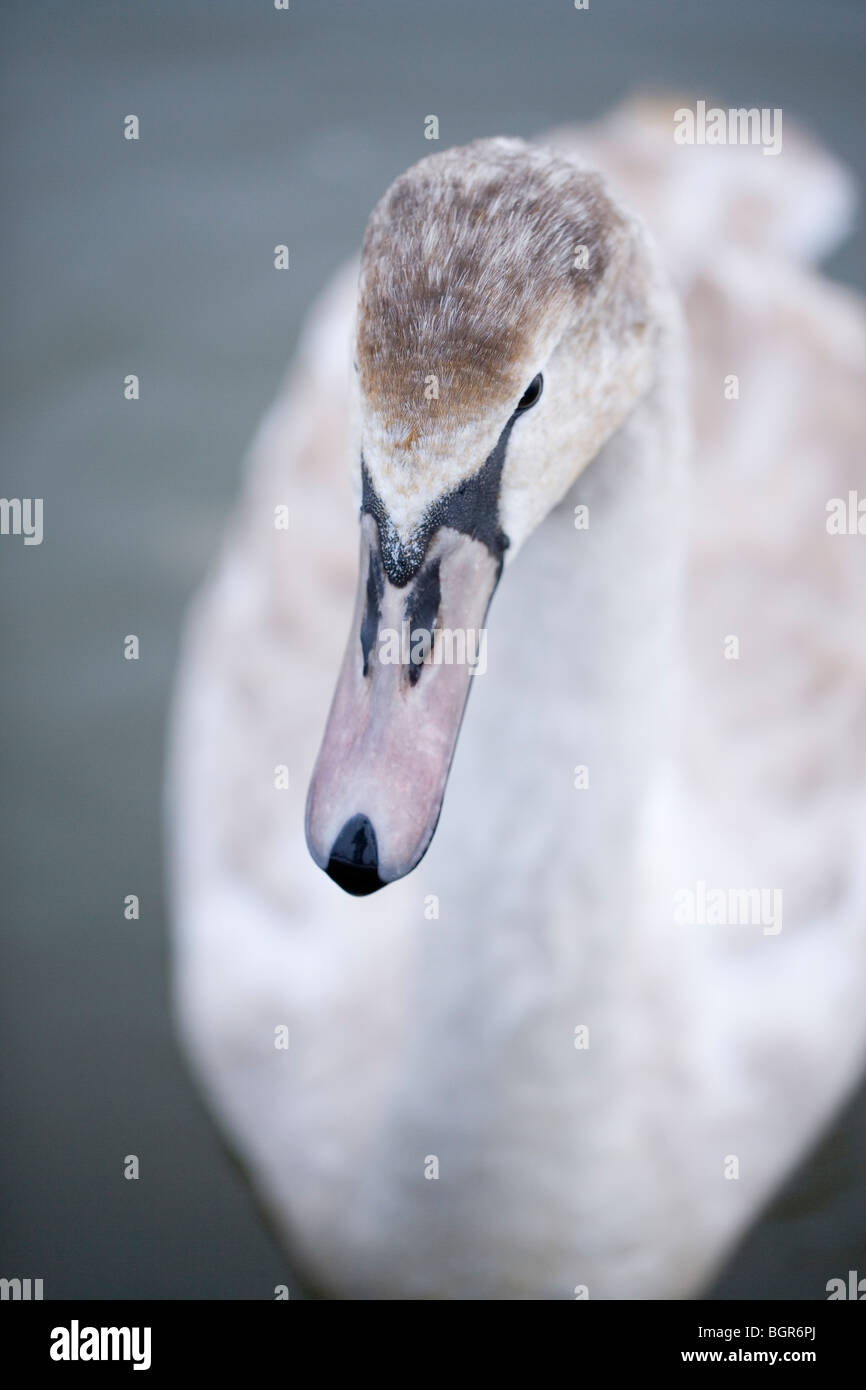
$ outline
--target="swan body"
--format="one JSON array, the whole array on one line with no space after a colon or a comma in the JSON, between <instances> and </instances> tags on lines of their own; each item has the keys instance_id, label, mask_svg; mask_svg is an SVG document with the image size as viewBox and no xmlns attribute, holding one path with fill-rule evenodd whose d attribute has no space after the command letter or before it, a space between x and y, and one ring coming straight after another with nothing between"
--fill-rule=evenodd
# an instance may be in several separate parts
<instances>
[{"instance_id":1,"label":"swan body","mask_svg":"<svg viewBox=\"0 0 866 1390\"><path fill-rule=\"evenodd\" d=\"M439 157L466 193L506 163L509 178L578 178L580 208L592 202L610 278L601 289L527 285L516 329L499 320L499 350L486 361L484 333L444 385L452 403L438 422L389 361L388 346L421 323L420 293L375 214L362 265L344 268L313 310L290 375L252 445L244 495L220 559L190 615L173 720L169 798L177 1018L211 1102L296 1259L315 1285L335 1296L449 1298L681 1297L697 1294L855 1081L866 1054L866 647L866 538L828 533L827 502L859 488L866 336L861 305L808 268L838 233L848 198L844 175L804 139L762 165L759 150L677 150L658 107L627 108L594 127L553 133L550 154L516 142L484 142ZM511 542L489 617L489 670L474 679L435 836L417 867L366 898L346 895L314 863L304 841L305 804L351 613L357 565L361 451L404 558L426 509L488 458L512 402L541 368L545 390L536 412L513 424L501 481L501 523ZM381 852L413 861L398 839L415 813L411 778L398 747L383 774ZM343 785L377 796L367 761L356 774L348 754L325 773L324 846L344 814ZM448 286L448 252L491 198L449 204L428 250ZM678 914L676 903L706 903L717 888L729 905L756 889L768 911L745 923ZM518 276L532 244L502 248L494 277ZM436 201L425 160L400 195ZM388 327L387 305L401 286L404 312ZM362 516L362 558L377 536ZM288 530L273 525L278 506L289 506Z\"/></svg>"}]
</instances>

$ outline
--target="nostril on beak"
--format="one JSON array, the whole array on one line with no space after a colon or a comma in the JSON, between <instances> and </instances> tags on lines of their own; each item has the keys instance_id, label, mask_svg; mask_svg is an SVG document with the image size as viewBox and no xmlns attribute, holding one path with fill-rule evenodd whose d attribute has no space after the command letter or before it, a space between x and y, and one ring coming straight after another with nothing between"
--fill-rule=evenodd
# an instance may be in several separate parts
<instances>
[{"instance_id":1,"label":"nostril on beak","mask_svg":"<svg viewBox=\"0 0 866 1390\"><path fill-rule=\"evenodd\" d=\"M326 871L331 878L348 893L357 896L369 895L385 885L378 875L378 853L375 831L368 817L358 813L344 824L332 848Z\"/></svg>"}]
</instances>

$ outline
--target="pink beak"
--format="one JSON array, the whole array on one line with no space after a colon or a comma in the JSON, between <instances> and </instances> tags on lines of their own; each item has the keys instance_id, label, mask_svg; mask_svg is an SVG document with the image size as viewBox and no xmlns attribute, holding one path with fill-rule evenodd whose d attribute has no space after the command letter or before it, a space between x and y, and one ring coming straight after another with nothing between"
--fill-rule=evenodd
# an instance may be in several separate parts
<instances>
[{"instance_id":1,"label":"pink beak","mask_svg":"<svg viewBox=\"0 0 866 1390\"><path fill-rule=\"evenodd\" d=\"M486 670L486 613L501 571L501 563L482 542L444 525L433 535L417 573L400 588L383 572L377 523L366 511L361 518L360 572L352 626L307 800L306 835L312 859L348 892L364 896L412 871L432 840L472 679Z\"/></svg>"}]
</instances>

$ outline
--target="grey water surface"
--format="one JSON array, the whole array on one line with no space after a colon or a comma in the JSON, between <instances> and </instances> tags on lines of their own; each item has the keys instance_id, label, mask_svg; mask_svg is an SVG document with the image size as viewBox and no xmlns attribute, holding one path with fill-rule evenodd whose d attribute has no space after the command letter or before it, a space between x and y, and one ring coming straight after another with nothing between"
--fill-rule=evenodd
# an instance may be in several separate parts
<instances>
[{"instance_id":1,"label":"grey water surface","mask_svg":"<svg viewBox=\"0 0 866 1390\"><path fill-rule=\"evenodd\" d=\"M265 0L6 0L2 7L3 367L3 495L45 498L43 545L0 538L2 813L0 888L2 892L2 1087L0 1276L43 1277L46 1298L270 1298L279 1282L298 1288L186 1074L173 1033L168 994L168 939L162 875L160 801L165 724L182 616L219 543L238 484L242 453L292 354L302 316L332 270L357 247L371 206L396 174L429 151L423 117L436 112L443 146L497 133L532 136L550 125L596 115L635 89L671 88L736 105L780 106L808 125L863 178L862 58L866 11L858 0L729 0L724 5L670 0L596 0L582 13L568 0L293 0L287 13ZM866 1092L859 1093L824 1144L734 1258L714 1290L719 1297L822 1297L826 1278L866 1264ZM866 257L861 235L834 254L828 273L864 290ZM291 272L274 274L273 245L291 245ZM121 659L125 634L140 635L140 661ZM122 399L126 374L140 375L141 401ZM123 1158L140 1156L140 1181L123 1180ZM121 138L126 114L139 115L141 139ZM140 895L141 920L123 919L127 893Z\"/></svg>"}]
</instances>

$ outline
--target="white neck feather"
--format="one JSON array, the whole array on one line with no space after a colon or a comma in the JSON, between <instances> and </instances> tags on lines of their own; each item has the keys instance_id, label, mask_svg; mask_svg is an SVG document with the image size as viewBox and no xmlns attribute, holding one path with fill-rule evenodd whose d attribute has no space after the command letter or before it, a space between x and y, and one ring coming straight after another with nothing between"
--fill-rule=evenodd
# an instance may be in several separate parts
<instances>
[{"instance_id":1,"label":"white neck feather","mask_svg":"<svg viewBox=\"0 0 866 1390\"><path fill-rule=\"evenodd\" d=\"M620 1092L619 1120L609 1119L603 1097L622 1067L634 1086L640 1071L626 1062L623 1042L602 1041L610 1009L622 1010L630 990L627 962L641 819L663 747L665 708L674 673L674 633L685 470L683 430L678 408L674 338L653 388L530 541L501 584L489 620L489 669L473 690L437 836L417 876L419 893L440 896L440 918L421 927L409 985L407 1046L401 1058L400 1135L383 1132L364 1209L377 1212L377 1191L393 1223L401 1157L408 1143L449 1163L526 1141L528 1172L540 1191L513 1194L544 1225L544 1177L529 1159L540 1127L580 1165L576 1132L593 1114L599 1140L629 1112ZM584 1178L575 1172L574 1202L605 1201L603 1169L593 1160ZM589 1062L575 1066L574 1028L587 1023L598 1045ZM550 1239L557 1240L564 1193L557 1188L549 1210ZM573 508L580 502L589 505L589 530L575 530ZM589 766L590 790L574 789L574 765ZM449 1220L429 1239L454 1240ZM506 1168L517 1181L522 1171L519 1156Z\"/></svg>"},{"instance_id":2,"label":"white neck feather","mask_svg":"<svg viewBox=\"0 0 866 1390\"><path fill-rule=\"evenodd\" d=\"M659 372L652 388L530 540L501 583L489 617L489 670L473 691L437 839L471 835L471 823L483 823L489 874L442 842L430 872L431 883L447 865L466 864L470 896L473 882L483 881L485 898L475 902L480 928L496 937L499 922L512 916L522 934L526 916L538 915L540 901L562 894L575 921L574 903L586 904L580 938L614 908L614 884L627 880L627 866L647 789L663 748L665 721L675 677L675 638L687 499L687 427L683 417L678 324L663 325ZM575 790L573 770L578 763L589 767L589 790ZM580 503L589 507L589 529L575 529L573 508ZM501 883L501 900L494 905L487 896L489 883ZM512 877L529 896L524 903L514 901ZM527 873L527 855L535 856L535 872ZM569 612L569 630L562 629L562 613ZM520 869L507 873L512 856Z\"/></svg>"}]
</instances>

